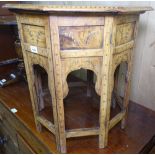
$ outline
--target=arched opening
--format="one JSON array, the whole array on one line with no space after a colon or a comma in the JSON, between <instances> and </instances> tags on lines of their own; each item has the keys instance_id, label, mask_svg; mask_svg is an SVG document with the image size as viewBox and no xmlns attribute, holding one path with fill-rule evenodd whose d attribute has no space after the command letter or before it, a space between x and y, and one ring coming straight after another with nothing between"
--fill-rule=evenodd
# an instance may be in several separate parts
<instances>
[{"instance_id":1,"label":"arched opening","mask_svg":"<svg viewBox=\"0 0 155 155\"><path fill-rule=\"evenodd\" d=\"M100 101L99 98L100 98L97 94L95 90L96 76L93 71L85 69L80 69L70 73L67 77L67 81L69 89L68 95L67 96L64 100L64 104L65 118L66 129L72 129L87 128L98 127L99 125L99 105Z\"/></svg>"},{"instance_id":2,"label":"arched opening","mask_svg":"<svg viewBox=\"0 0 155 155\"><path fill-rule=\"evenodd\" d=\"M54 122L53 117L52 100L48 85L48 75L45 69L39 65L38 64L34 64L36 65L33 65L34 76L35 88L37 94L36 97L37 95L37 100L39 115L42 116L53 123Z\"/></svg>"},{"instance_id":3,"label":"arched opening","mask_svg":"<svg viewBox=\"0 0 155 155\"><path fill-rule=\"evenodd\" d=\"M111 105L111 118L112 118L122 111L123 109L123 101L125 93L125 88L128 69L128 64L126 62L122 62L120 65L119 64L115 70L114 75L114 85L112 94Z\"/></svg>"}]
</instances>

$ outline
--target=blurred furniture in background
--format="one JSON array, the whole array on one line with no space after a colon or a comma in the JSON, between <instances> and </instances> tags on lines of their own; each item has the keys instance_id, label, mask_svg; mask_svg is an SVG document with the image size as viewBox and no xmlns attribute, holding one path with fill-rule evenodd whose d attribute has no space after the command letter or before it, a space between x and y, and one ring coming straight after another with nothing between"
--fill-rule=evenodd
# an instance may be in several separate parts
<instances>
[{"instance_id":1,"label":"blurred furniture in background","mask_svg":"<svg viewBox=\"0 0 155 155\"><path fill-rule=\"evenodd\" d=\"M0 87L3 87L15 82L16 82L21 79L24 78L26 79L24 69L24 64L22 60L22 53L19 35L15 16L10 12L6 9L2 8L2 4L3 6L5 2L0 2L0 8L1 6L0 13L0 55Z\"/></svg>"}]
</instances>

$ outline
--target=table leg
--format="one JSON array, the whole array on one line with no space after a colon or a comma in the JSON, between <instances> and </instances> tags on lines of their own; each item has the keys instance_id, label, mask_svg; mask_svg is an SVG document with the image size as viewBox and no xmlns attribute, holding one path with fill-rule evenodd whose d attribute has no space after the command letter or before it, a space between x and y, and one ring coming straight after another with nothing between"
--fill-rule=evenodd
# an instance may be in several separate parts
<instances>
[{"instance_id":1,"label":"table leg","mask_svg":"<svg viewBox=\"0 0 155 155\"><path fill-rule=\"evenodd\" d=\"M126 72L125 83L125 89L124 94L123 105L123 109L125 113L125 115L121 122L121 128L124 129L126 125L127 114L128 110L129 95L130 90L131 76L131 62L128 62L127 73Z\"/></svg>"},{"instance_id":2,"label":"table leg","mask_svg":"<svg viewBox=\"0 0 155 155\"><path fill-rule=\"evenodd\" d=\"M115 96L117 96L118 86L118 79L120 66L118 66L115 72L114 77L114 86L112 100L112 108L114 109L116 106L117 101L117 97Z\"/></svg>"},{"instance_id":3,"label":"table leg","mask_svg":"<svg viewBox=\"0 0 155 155\"><path fill-rule=\"evenodd\" d=\"M89 70L87 70L87 96L90 97L92 96L91 86L93 83L93 74L94 76L93 71Z\"/></svg>"}]
</instances>

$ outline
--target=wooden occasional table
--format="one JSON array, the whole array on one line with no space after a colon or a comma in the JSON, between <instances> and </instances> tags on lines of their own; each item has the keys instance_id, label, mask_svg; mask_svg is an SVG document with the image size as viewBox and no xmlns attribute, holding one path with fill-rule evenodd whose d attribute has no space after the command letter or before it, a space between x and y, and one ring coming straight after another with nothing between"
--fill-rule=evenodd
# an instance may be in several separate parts
<instances>
[{"instance_id":1,"label":"wooden occasional table","mask_svg":"<svg viewBox=\"0 0 155 155\"><path fill-rule=\"evenodd\" d=\"M135 38L137 31L138 18L139 18L140 13L153 9L149 7L138 7L134 8L122 7L118 7L70 6L47 6L35 5L21 4L9 5L10 4L4 6L16 13L17 21L20 32L23 53L31 98L36 126L40 132L42 125L51 131L56 136L57 149L62 153L66 153L66 138L93 135L99 135L99 147L103 148L107 146L108 136L108 131L120 121L124 129L126 118L130 87L133 53L133 49L135 45ZM99 127L93 128L86 128L65 130L64 109L63 99L68 95L68 86L66 80L69 73L80 68L88 69L94 72L97 77L95 88L96 92L101 98L100 100ZM110 120L110 109L112 92L114 85L114 74L117 67L122 62L127 62L128 66L128 71L126 81L124 98L121 112ZM45 106L43 98L43 81L41 76L36 69L36 65L38 65L46 71L48 75L48 85L52 100L54 122L53 123L42 116L40 112Z\"/></svg>"}]
</instances>

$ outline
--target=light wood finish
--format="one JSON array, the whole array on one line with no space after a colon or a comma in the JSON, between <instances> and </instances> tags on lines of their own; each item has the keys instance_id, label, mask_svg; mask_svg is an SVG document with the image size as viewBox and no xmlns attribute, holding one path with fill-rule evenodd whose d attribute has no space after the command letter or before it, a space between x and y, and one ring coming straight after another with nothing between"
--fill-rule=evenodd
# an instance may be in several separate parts
<instances>
[{"instance_id":1,"label":"light wood finish","mask_svg":"<svg viewBox=\"0 0 155 155\"><path fill-rule=\"evenodd\" d=\"M115 47L115 37L116 31L115 18L114 18L111 16L107 16L105 20L105 24L104 41L104 51L102 69L102 79L101 92L100 111L100 126L99 143L99 147L101 148L105 148L103 147L107 146L108 136L109 126L110 108L111 102L111 98L113 86L113 79L112 68L113 56L112 58L113 51L113 47Z\"/></svg>"},{"instance_id":2,"label":"light wood finish","mask_svg":"<svg viewBox=\"0 0 155 155\"><path fill-rule=\"evenodd\" d=\"M94 135L98 135L99 133L99 129L97 128L92 129L94 128L84 128L82 129L78 129L66 130L66 136L67 138L76 137L87 136Z\"/></svg>"},{"instance_id":3,"label":"light wood finish","mask_svg":"<svg viewBox=\"0 0 155 155\"><path fill-rule=\"evenodd\" d=\"M64 98L67 96L68 92L68 86L66 80L68 74L73 71L82 68L88 69L94 72L97 76L97 80L95 86L96 91L98 95L100 95L100 91L101 77L102 58L103 57L97 57L93 56L95 57L88 57L84 58L83 56L83 58L77 57L79 58L74 58L62 59L61 64L62 62L62 70L63 78L62 76L63 88L63 94Z\"/></svg>"},{"instance_id":4,"label":"light wood finish","mask_svg":"<svg viewBox=\"0 0 155 155\"><path fill-rule=\"evenodd\" d=\"M97 49L102 48L103 40L103 31L104 27L102 26L85 26L85 29L83 29L83 26L60 26L59 29L60 47L61 50L72 49ZM65 20L64 18L63 20ZM104 20L103 18L102 20Z\"/></svg>"},{"instance_id":5,"label":"light wood finish","mask_svg":"<svg viewBox=\"0 0 155 155\"><path fill-rule=\"evenodd\" d=\"M113 118L110 120L109 125L109 130L115 126L115 125L121 121L125 114L123 111L122 112L118 114Z\"/></svg>"},{"instance_id":6,"label":"light wood finish","mask_svg":"<svg viewBox=\"0 0 155 155\"><path fill-rule=\"evenodd\" d=\"M124 129L125 128L127 115L128 109L129 96L130 90L131 77L133 62L133 50L135 46L135 42L134 44L134 47L130 49L130 53L129 58L127 63L128 63L127 73L125 83L126 81L125 87L125 91L123 92L125 92L124 96L123 105L123 110L125 110L125 118L124 116L121 122L121 127ZM134 41L136 38L136 37L138 29L138 19L135 23L135 28L133 36L134 36Z\"/></svg>"},{"instance_id":7,"label":"light wood finish","mask_svg":"<svg viewBox=\"0 0 155 155\"><path fill-rule=\"evenodd\" d=\"M55 128L53 124L49 121L43 117L38 116L37 119L40 123L44 126L51 132L54 134L55 134Z\"/></svg>"},{"instance_id":8,"label":"light wood finish","mask_svg":"<svg viewBox=\"0 0 155 155\"><path fill-rule=\"evenodd\" d=\"M127 109L129 94L133 49L135 41L135 35L139 14L152 9L148 7L138 8L114 7L86 7L48 6L24 5L5 5L16 13L18 25L20 30L21 40L24 58L33 108L36 125L38 130L41 131L41 124L43 125L56 135L57 149L62 153L66 153L66 138L72 137L92 135L99 135L99 147L102 148L106 147L108 142L108 132L113 126L123 119L122 124L125 124L125 120ZM95 89L98 95L101 96L100 105L99 123L100 129L78 129L67 131L65 127L64 105L63 100L68 94L68 85L66 81L68 74L73 71L83 68L93 71L96 75L97 79L95 86ZM126 82L125 97L124 95L123 109L120 114L117 115L110 121L110 110L112 93L114 85L114 73L117 66L124 61L128 63L128 78ZM39 75L34 74L34 65L38 64L48 73L48 86L51 94L54 118L54 125L40 115L40 109L44 108L44 104L42 99L41 82Z\"/></svg>"},{"instance_id":9,"label":"light wood finish","mask_svg":"<svg viewBox=\"0 0 155 155\"><path fill-rule=\"evenodd\" d=\"M61 50L61 54L60 52L61 58L65 58L63 59L68 58L71 57L69 58L84 57L88 57L99 56L103 56L103 50L101 49L86 49L82 50L78 51L80 50Z\"/></svg>"}]
</instances>

